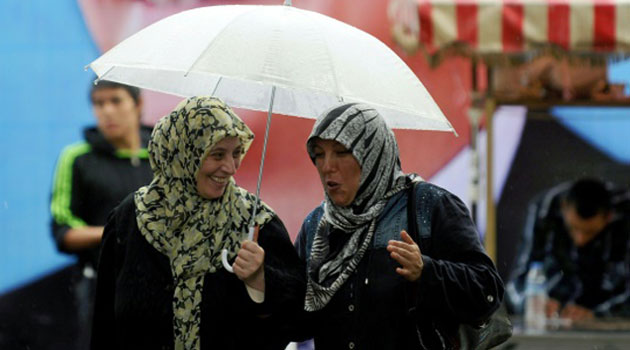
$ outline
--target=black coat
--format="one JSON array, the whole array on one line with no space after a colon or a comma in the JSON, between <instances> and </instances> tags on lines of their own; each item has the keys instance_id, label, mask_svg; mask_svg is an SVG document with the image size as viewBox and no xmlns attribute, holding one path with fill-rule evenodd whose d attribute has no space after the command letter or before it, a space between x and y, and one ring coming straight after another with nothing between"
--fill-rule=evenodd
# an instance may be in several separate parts
<instances>
[{"instance_id":1,"label":"black coat","mask_svg":"<svg viewBox=\"0 0 630 350\"><path fill-rule=\"evenodd\" d=\"M92 349L172 349L174 345L172 300L174 285L168 258L150 245L137 228L133 196L129 195L114 211L106 227L99 263L92 342ZM286 319L285 314L301 309L304 283L301 272L302 268L285 228L280 220L276 217L261 228L258 243L265 251L265 301L261 304L254 303L248 295L244 283L234 275L222 269L205 276L201 308L201 349L284 349L288 341L276 325Z\"/></svg>"},{"instance_id":2,"label":"black coat","mask_svg":"<svg viewBox=\"0 0 630 350\"><path fill-rule=\"evenodd\" d=\"M431 250L422 252L424 268L420 279L413 283L407 281L394 271L399 265L390 255L386 248L389 239L400 240L400 230L405 229L408 233L407 208L407 192L402 192L391 198L378 219L372 245L366 252L355 272L321 311L303 314L304 319L301 337L314 337L316 349L359 349L363 350L428 349L451 349L455 341L455 333L459 323L475 323L486 318L500 305L503 295L503 284L493 263L483 250L477 232L465 206L457 197L443 189L428 183L421 183L417 189L419 226L430 231ZM299 255L304 261L308 260L314 233L323 212L321 205L306 218L296 242L296 247ZM350 235L333 229L329 234L330 250L335 251ZM415 307L416 313L408 312Z\"/></svg>"}]
</instances>

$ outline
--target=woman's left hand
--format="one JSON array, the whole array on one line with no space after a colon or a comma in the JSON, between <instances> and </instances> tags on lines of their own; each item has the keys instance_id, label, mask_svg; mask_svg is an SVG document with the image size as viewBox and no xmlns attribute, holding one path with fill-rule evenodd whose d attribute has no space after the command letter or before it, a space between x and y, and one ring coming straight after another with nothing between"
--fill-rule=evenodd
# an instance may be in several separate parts
<instances>
[{"instance_id":1,"label":"woman's left hand","mask_svg":"<svg viewBox=\"0 0 630 350\"><path fill-rule=\"evenodd\" d=\"M246 240L242 242L241 247L238 253L235 261L233 265L233 270L237 277L250 287L263 292L265 291L264 266L264 261L265 251L257 244L258 228L257 226L256 228L253 240Z\"/></svg>"},{"instance_id":2,"label":"woman's left hand","mask_svg":"<svg viewBox=\"0 0 630 350\"><path fill-rule=\"evenodd\" d=\"M386 249L390 252L390 256L399 263L401 264L401 267L396 268L396 272L411 282L416 281L420 278L423 268L423 262L421 252L419 247L413 240L407 232L403 230L401 234L402 241L390 240Z\"/></svg>"}]
</instances>

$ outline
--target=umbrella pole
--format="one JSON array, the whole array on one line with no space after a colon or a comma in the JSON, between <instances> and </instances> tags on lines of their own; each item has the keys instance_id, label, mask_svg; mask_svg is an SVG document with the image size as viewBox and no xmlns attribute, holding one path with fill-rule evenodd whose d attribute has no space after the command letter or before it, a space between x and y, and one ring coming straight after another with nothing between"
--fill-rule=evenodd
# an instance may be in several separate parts
<instances>
[{"instance_id":1,"label":"umbrella pole","mask_svg":"<svg viewBox=\"0 0 630 350\"><path fill-rule=\"evenodd\" d=\"M271 120L276 87L272 86L270 102L268 112L265 134L262 153L261 159L261 163L259 169L259 173L257 182L256 197L256 203L255 201L253 212L249 226L250 228L248 239L253 240L253 234L254 222L260 200L260 195L261 185L265 159Z\"/></svg>"},{"instance_id":2,"label":"umbrella pole","mask_svg":"<svg viewBox=\"0 0 630 350\"><path fill-rule=\"evenodd\" d=\"M253 241L255 228L255 220L260 200L260 192L266 152L273 108L276 87L272 86L270 102L269 106L264 140L257 184L256 195L256 200L254 204L253 212L248 227L248 239ZM233 267L229 263L227 257L228 253L228 249L223 249L221 253L222 263L225 269L233 274Z\"/></svg>"}]
</instances>

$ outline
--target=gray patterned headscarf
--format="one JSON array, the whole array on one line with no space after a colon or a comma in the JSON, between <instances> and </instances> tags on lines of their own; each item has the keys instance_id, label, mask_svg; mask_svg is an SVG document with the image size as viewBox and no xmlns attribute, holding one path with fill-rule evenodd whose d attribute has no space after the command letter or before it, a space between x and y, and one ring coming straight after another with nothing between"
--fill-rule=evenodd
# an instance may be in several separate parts
<instances>
[{"instance_id":1,"label":"gray patterned headscarf","mask_svg":"<svg viewBox=\"0 0 630 350\"><path fill-rule=\"evenodd\" d=\"M331 109L322 114L317 120L307 142L307 150L311 159L315 162L314 146L316 139L333 140L338 142L350 151L361 167L361 173L359 187L353 202L347 207L336 206L327 194L325 196L324 215L318 226L314 239L308 267L308 278L305 305L305 311L315 311L324 307L355 270L372 240L376 225L376 221L390 197L407 187L406 177L401 169L397 144L393 133L379 113L372 107L362 104L345 104ZM327 229L328 224L350 235L342 250L333 257L328 257L330 250Z\"/></svg>"},{"instance_id":2,"label":"gray patterned headscarf","mask_svg":"<svg viewBox=\"0 0 630 350\"><path fill-rule=\"evenodd\" d=\"M246 237L256 197L236 185L232 177L221 198L205 199L198 194L196 181L199 168L213 146L226 137L239 137L243 150L242 159L255 136L236 114L219 99L212 97L192 97L180 103L171 114L161 119L155 127L148 147L150 162L154 175L153 181L147 186L140 188L135 194L137 224L143 237L156 249L169 258L175 287L173 301L175 349L200 349L200 336L201 304L204 276L221 268L221 249L226 248L233 258L242 240ZM262 225L271 220L275 213L262 202L255 218L255 224Z\"/></svg>"}]
</instances>

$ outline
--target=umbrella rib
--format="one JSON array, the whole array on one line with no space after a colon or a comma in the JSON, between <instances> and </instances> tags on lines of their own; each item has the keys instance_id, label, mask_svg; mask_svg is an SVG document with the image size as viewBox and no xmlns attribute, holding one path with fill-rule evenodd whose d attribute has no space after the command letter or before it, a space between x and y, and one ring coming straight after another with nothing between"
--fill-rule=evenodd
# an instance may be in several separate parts
<instances>
[{"instance_id":1,"label":"umbrella rib","mask_svg":"<svg viewBox=\"0 0 630 350\"><path fill-rule=\"evenodd\" d=\"M332 61L332 55L330 54L329 47L327 42L327 38L323 37L324 41L327 45L324 45L325 50L328 57L328 61L330 65L330 69L332 73L335 94L337 98L340 103L344 102L344 98L340 94L338 80L337 72L335 68L335 66Z\"/></svg>"},{"instance_id":2,"label":"umbrella rib","mask_svg":"<svg viewBox=\"0 0 630 350\"><path fill-rule=\"evenodd\" d=\"M222 79L222 75L221 77L220 75L211 94L211 96L215 96L215 94Z\"/></svg>"},{"instance_id":3,"label":"umbrella rib","mask_svg":"<svg viewBox=\"0 0 630 350\"><path fill-rule=\"evenodd\" d=\"M207 44L205 49L198 56L190 67L189 67L183 77L187 77L190 72L204 55L217 41L217 39L221 37L222 33L226 31L229 26L230 25L225 25L215 36L214 40L213 40ZM230 23L234 23L236 20L245 15L251 13L249 12L254 11L257 9L253 8L248 11L245 11L236 16L232 19Z\"/></svg>"},{"instance_id":4,"label":"umbrella rib","mask_svg":"<svg viewBox=\"0 0 630 350\"><path fill-rule=\"evenodd\" d=\"M94 82L94 85L97 85L100 81L104 79L107 74L115 68L115 65L111 65L100 77L98 75Z\"/></svg>"}]
</instances>

